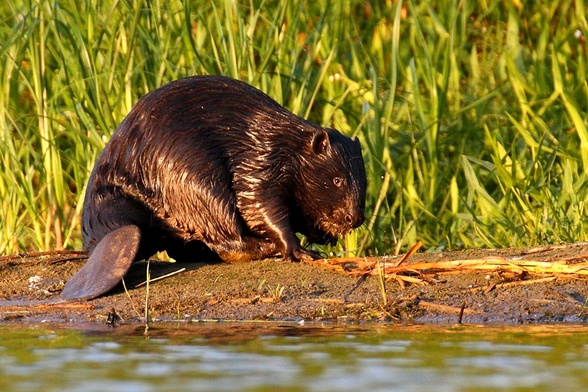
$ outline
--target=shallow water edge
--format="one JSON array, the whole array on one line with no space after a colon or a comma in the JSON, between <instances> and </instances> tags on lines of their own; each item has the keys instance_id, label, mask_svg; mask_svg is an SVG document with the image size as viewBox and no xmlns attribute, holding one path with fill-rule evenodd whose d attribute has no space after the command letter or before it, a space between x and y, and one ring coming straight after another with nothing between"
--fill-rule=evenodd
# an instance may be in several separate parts
<instances>
[{"instance_id":1,"label":"shallow water edge","mask_svg":"<svg viewBox=\"0 0 588 392\"><path fill-rule=\"evenodd\" d=\"M461 391L506 390L513 391L584 390L588 385L588 328L583 325L488 326L472 325L415 325L407 326L379 323L356 324L260 322L220 322L216 323L155 323L146 331L143 325L131 324L113 328L100 324L24 324L0 326L0 390L7 391L60 390L103 391L109 389L120 391L238 391L294 390L307 391L396 390L403 391Z\"/></svg>"}]
</instances>

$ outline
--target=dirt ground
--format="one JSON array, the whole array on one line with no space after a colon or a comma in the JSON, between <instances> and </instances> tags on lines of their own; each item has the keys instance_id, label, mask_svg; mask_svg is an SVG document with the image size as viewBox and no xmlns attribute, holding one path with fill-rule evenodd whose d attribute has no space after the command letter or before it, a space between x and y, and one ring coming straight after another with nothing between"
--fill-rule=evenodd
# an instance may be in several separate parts
<instances>
[{"instance_id":1,"label":"dirt ground","mask_svg":"<svg viewBox=\"0 0 588 392\"><path fill-rule=\"evenodd\" d=\"M90 301L68 303L61 300L59 294L64 284L85 262L84 254L69 253L33 254L0 258L0 323L30 322L73 323L144 323L146 305L151 321L180 321L184 322L276 320L280 321L375 322L452 324L456 323L501 325L549 323L582 323L587 321L588 278L578 274L545 275L504 271L479 272L463 271L431 275L426 279L410 283L389 277L382 289L382 275L353 276L312 263L295 263L273 260L231 264L177 263L151 261L148 266L152 280L185 267L183 272L150 283L148 294L145 286L147 262L135 263L125 278L127 293L121 285L106 296ZM588 243L524 249L481 250L433 253L415 253L406 263L432 262L493 257L515 260L521 258L550 262L565 260L588 261Z\"/></svg>"}]
</instances>

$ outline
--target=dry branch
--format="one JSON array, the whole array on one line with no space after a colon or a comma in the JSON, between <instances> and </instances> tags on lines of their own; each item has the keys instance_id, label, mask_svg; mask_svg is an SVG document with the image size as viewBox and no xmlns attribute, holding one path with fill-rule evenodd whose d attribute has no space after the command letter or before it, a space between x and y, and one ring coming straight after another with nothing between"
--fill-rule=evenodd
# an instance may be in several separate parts
<instances>
[{"instance_id":1,"label":"dry branch","mask_svg":"<svg viewBox=\"0 0 588 392\"><path fill-rule=\"evenodd\" d=\"M417 243L406 256L398 260L387 257L337 258L308 261L355 277L368 274L375 275L384 275L388 280L399 279L406 282L415 283L430 283L432 275L477 272L508 272L520 274L524 273L544 276L548 275L553 277L558 276L588 276L588 256L573 255L566 259L554 261L543 261L531 260L518 257L507 258L499 256L487 257L479 259L468 259L448 261L426 262L410 262L406 261L418 248L421 244ZM548 248L544 248L531 253L545 252ZM532 282L541 282L546 280L537 279Z\"/></svg>"}]
</instances>

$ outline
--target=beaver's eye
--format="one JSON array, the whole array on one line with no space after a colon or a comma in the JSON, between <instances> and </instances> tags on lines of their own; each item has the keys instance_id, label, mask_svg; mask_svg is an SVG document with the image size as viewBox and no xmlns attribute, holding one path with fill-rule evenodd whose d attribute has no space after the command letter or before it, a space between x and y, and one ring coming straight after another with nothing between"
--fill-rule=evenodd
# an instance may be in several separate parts
<instances>
[{"instance_id":1,"label":"beaver's eye","mask_svg":"<svg viewBox=\"0 0 588 392\"><path fill-rule=\"evenodd\" d=\"M334 185L337 187L341 187L342 183L343 185L343 180L339 177L335 177L333 180Z\"/></svg>"}]
</instances>

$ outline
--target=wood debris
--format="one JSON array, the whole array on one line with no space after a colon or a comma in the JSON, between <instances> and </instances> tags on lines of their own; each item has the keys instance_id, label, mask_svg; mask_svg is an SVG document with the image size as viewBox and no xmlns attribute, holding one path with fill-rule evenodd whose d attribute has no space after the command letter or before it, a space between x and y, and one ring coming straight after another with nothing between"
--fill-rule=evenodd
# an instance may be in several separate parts
<instances>
[{"instance_id":1,"label":"wood debris","mask_svg":"<svg viewBox=\"0 0 588 392\"><path fill-rule=\"evenodd\" d=\"M510 257L494 256L477 259L445 260L426 262L411 262L407 260L422 246L418 241L403 258L383 257L372 257L336 258L307 261L352 276L363 276L370 275L383 276L388 281L396 280L403 287L406 283L419 284L439 283L437 276L445 274L453 274L479 272L490 273L510 273L524 277L525 279L511 282L496 284L487 291L500 287L504 287L521 284L544 283L562 277L588 277L588 255L571 255L567 258L554 261L534 260L521 257ZM542 253L554 249L554 245L530 250L523 255ZM541 278L527 279L531 275L538 276ZM475 289L488 289L487 286Z\"/></svg>"}]
</instances>

